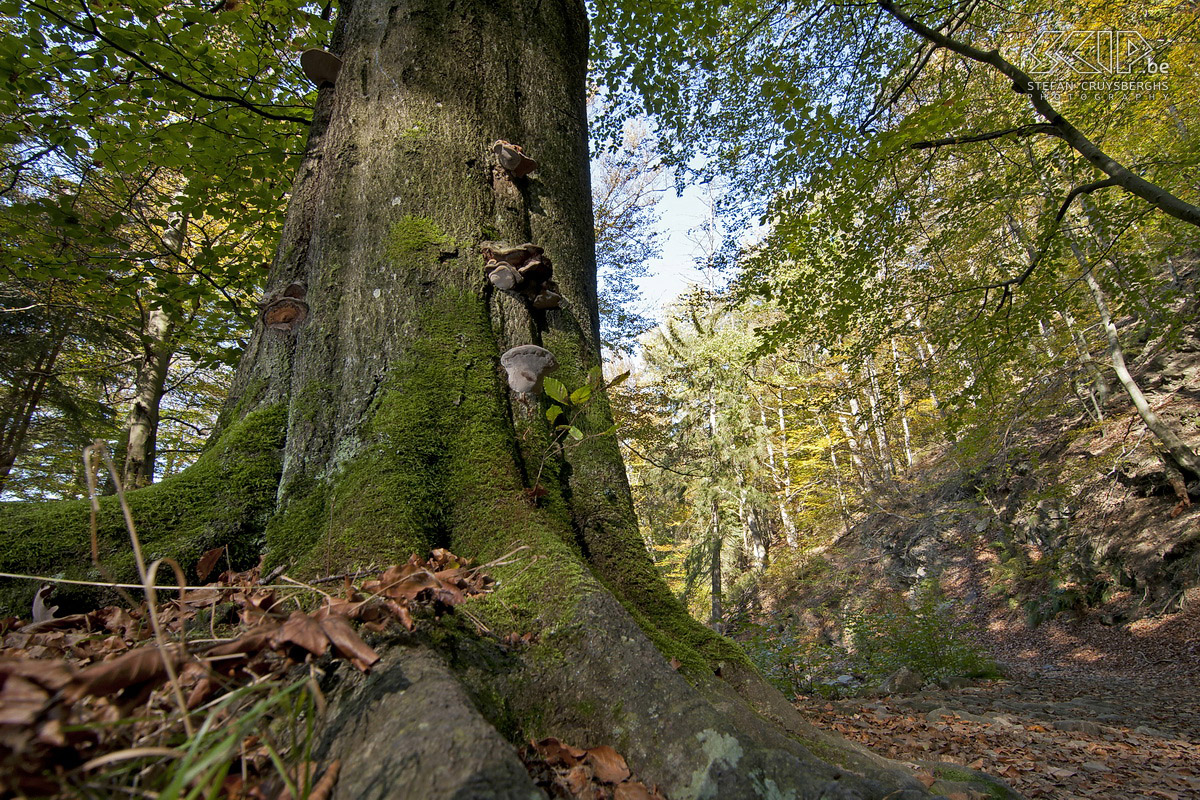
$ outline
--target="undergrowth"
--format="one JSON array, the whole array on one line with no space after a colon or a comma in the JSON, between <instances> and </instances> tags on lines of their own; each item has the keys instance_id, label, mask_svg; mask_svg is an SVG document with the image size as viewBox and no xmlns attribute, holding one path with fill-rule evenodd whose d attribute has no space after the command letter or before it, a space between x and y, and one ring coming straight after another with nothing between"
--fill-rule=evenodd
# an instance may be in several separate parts
<instances>
[{"instance_id":1,"label":"undergrowth","mask_svg":"<svg viewBox=\"0 0 1200 800\"><path fill-rule=\"evenodd\" d=\"M999 674L994 663L987 658L971 637L971 626L954 615L952 607L934 581L919 584L908 601L895 594L879 594L866 604L840 612L840 637L817 631L791 620L770 624L742 621L734 628L734 634L763 676L786 694L831 694L860 682L875 684L902 667L918 672L928 680L956 677L995 677Z\"/></svg>"}]
</instances>

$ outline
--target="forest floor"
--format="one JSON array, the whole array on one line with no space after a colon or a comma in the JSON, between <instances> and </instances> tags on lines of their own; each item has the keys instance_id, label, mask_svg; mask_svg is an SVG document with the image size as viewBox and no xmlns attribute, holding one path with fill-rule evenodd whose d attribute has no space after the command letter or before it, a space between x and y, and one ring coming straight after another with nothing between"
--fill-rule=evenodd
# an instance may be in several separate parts
<instances>
[{"instance_id":1,"label":"forest floor","mask_svg":"<svg viewBox=\"0 0 1200 800\"><path fill-rule=\"evenodd\" d=\"M869 746L878 753L912 764L920 773L922 760L958 763L1001 777L1025 797L1064 800L1187 800L1200 797L1200 598L1189 597L1180 613L1121 626L1103 626L1094 617L1049 622L1033 629L989 625L983 644L1003 667L1006 678L957 689L927 688L915 694L830 700L817 696L798 698L798 705L813 722Z\"/></svg>"}]
</instances>

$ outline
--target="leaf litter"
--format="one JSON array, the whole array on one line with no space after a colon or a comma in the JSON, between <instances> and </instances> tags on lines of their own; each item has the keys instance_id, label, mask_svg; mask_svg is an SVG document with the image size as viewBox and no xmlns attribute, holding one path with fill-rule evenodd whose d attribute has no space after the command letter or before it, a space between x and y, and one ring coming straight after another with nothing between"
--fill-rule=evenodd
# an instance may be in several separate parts
<instances>
[{"instance_id":1,"label":"leaf litter","mask_svg":"<svg viewBox=\"0 0 1200 800\"><path fill-rule=\"evenodd\" d=\"M201 789L205 797L233 800L322 800L331 794L339 767L335 761L324 768L304 759L312 733L310 719L324 703L314 677L320 674L318 658L344 659L365 673L381 658L357 631L381 632L396 623L411 632L420 613L441 614L490 589L494 581L481 568L441 548L425 560L415 555L405 564L388 567L356 587L348 576L338 597L294 581L294 586L263 586L260 567L240 572L225 570L210 584L180 590L178 598L157 601L153 610L170 639L165 648L157 643L146 603L133 608L112 606L55 618L46 587L38 590L31 619L0 618L0 798L28 796L56 797L111 796L117 792L176 797ZM190 714L205 719L201 731L189 736L172 693L178 691ZM207 578L225 553L219 547L202 554L195 572ZM301 730L301 736L270 741L282 718ZM281 754L300 753L301 764L282 769ZM513 643L528 643L531 639L510 634ZM310 611L312 597L321 597L321 604Z\"/></svg>"},{"instance_id":2,"label":"leaf litter","mask_svg":"<svg viewBox=\"0 0 1200 800\"><path fill-rule=\"evenodd\" d=\"M519 752L534 782L552 798L569 798L573 800L666 800L666 796L655 786L648 786L634 777L625 759L611 746L601 745L588 749L573 746L554 737L532 741Z\"/></svg>"}]
</instances>

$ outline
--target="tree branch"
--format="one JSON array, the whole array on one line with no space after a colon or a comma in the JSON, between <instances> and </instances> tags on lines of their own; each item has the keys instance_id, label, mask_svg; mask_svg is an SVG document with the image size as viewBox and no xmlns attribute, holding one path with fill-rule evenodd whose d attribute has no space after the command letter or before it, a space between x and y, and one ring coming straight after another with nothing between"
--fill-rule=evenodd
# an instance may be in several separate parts
<instances>
[{"instance_id":1,"label":"tree branch","mask_svg":"<svg viewBox=\"0 0 1200 800\"><path fill-rule=\"evenodd\" d=\"M1035 110L1057 131L1057 135L1097 168L1109 176L1118 185L1169 215L1200 228L1200 208L1181 199L1159 186L1145 180L1106 154L1092 141L1063 117L1047 100L1036 82L1031 77L1000 55L998 50L985 51L945 35L900 11L891 0L877 0L878 5L911 31L934 44L974 61L991 66L1012 80L1014 91L1028 95Z\"/></svg>"},{"instance_id":2,"label":"tree branch","mask_svg":"<svg viewBox=\"0 0 1200 800\"><path fill-rule=\"evenodd\" d=\"M1064 199L1049 228L1043 236L1039 248L1032 256L1029 264L1021 274L1007 280L981 287L985 292L985 306L988 292L994 289L1002 289L1002 295L996 309L998 313L1007 301L1011 301L1013 289L1021 286L1033 273L1044 258L1053 239L1074 200L1082 195L1090 194L1100 189L1120 185L1116 178L1109 178L1076 187L1070 191Z\"/></svg>"},{"instance_id":3,"label":"tree branch","mask_svg":"<svg viewBox=\"0 0 1200 800\"><path fill-rule=\"evenodd\" d=\"M619 443L628 449L635 455L655 467L684 477L703 478L711 478L714 476L709 473L696 473L684 472L659 463L640 452L629 444L628 440L618 439Z\"/></svg>"},{"instance_id":4,"label":"tree branch","mask_svg":"<svg viewBox=\"0 0 1200 800\"><path fill-rule=\"evenodd\" d=\"M246 109L264 118L276 121L295 122L304 125L311 124L309 119L297 116L273 113L237 95L215 94L203 90L175 77L154 65L134 51L117 44L101 32L89 9L84 7L91 21L91 27L85 27L57 13L45 6L31 3L31 7L58 20L64 26L80 34L96 37L109 46L141 65L158 78L174 85L198 97L217 102L226 102Z\"/></svg>"},{"instance_id":5,"label":"tree branch","mask_svg":"<svg viewBox=\"0 0 1200 800\"><path fill-rule=\"evenodd\" d=\"M1036 123L1021 126L977 134L971 134L935 140L913 142L908 145L909 149L919 150L930 149L940 147L988 141L1009 136L1016 136L1020 137L1041 134L1055 136L1060 136L1059 132L1054 126L1042 123Z\"/></svg>"}]
</instances>

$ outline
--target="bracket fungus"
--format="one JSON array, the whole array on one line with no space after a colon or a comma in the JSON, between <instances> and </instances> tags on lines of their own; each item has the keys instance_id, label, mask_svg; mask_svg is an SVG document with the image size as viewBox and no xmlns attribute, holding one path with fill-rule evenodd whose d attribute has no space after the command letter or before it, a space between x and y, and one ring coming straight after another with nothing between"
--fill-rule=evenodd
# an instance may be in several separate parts
<instances>
[{"instance_id":1,"label":"bracket fungus","mask_svg":"<svg viewBox=\"0 0 1200 800\"><path fill-rule=\"evenodd\" d=\"M506 369L509 386L513 391L521 393L540 393L542 389L543 377L557 369L558 363L551 352L537 345L524 345L508 349L501 358L501 364Z\"/></svg>"},{"instance_id":2,"label":"bracket fungus","mask_svg":"<svg viewBox=\"0 0 1200 800\"><path fill-rule=\"evenodd\" d=\"M538 163L534 160L525 155L522 147L503 140L497 140L493 145L493 151L496 155L501 166L513 177L524 177L538 168Z\"/></svg>"},{"instance_id":3,"label":"bracket fungus","mask_svg":"<svg viewBox=\"0 0 1200 800\"><path fill-rule=\"evenodd\" d=\"M487 276L489 280L497 289L506 290L513 290L522 280L521 274L508 263L493 260L488 262L487 268Z\"/></svg>"},{"instance_id":4,"label":"bracket fungus","mask_svg":"<svg viewBox=\"0 0 1200 800\"><path fill-rule=\"evenodd\" d=\"M262 317L267 329L290 332L300 325L308 317L309 307L305 299L307 290L301 284L292 283L281 292L272 293L262 301Z\"/></svg>"},{"instance_id":5,"label":"bracket fungus","mask_svg":"<svg viewBox=\"0 0 1200 800\"><path fill-rule=\"evenodd\" d=\"M533 297L530 302L533 307L540 310L545 310L557 308L561 305L562 300L562 296L553 290L548 289L544 289Z\"/></svg>"},{"instance_id":6,"label":"bracket fungus","mask_svg":"<svg viewBox=\"0 0 1200 800\"><path fill-rule=\"evenodd\" d=\"M515 246L505 242L485 241L480 244L480 249L485 259L505 262L515 267L519 267L532 258L544 254L544 249L531 243L527 243Z\"/></svg>"},{"instance_id":7,"label":"bracket fungus","mask_svg":"<svg viewBox=\"0 0 1200 800\"><path fill-rule=\"evenodd\" d=\"M551 261L540 246L529 243L514 246L506 242L485 241L480 244L481 252L486 261L485 273L489 281L498 289L505 291L518 291L534 309L545 310L559 307L562 301L557 284L552 280L553 268Z\"/></svg>"},{"instance_id":8,"label":"bracket fungus","mask_svg":"<svg viewBox=\"0 0 1200 800\"><path fill-rule=\"evenodd\" d=\"M306 76L320 88L335 85L343 63L340 58L322 49L313 48L304 51L300 57L301 68Z\"/></svg>"},{"instance_id":9,"label":"bracket fungus","mask_svg":"<svg viewBox=\"0 0 1200 800\"><path fill-rule=\"evenodd\" d=\"M550 260L543 255L537 255L527 260L524 264L519 267L519 273L523 279L528 280L542 282L549 280L552 276L552 266Z\"/></svg>"}]
</instances>

